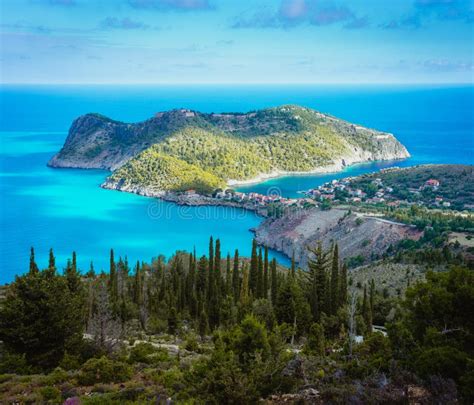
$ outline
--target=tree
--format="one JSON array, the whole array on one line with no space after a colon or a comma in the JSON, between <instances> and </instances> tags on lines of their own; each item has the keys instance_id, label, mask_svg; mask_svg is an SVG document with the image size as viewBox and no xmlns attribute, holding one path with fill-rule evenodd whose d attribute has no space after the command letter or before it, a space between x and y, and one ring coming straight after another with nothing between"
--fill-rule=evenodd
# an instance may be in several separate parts
<instances>
[{"instance_id":1,"label":"tree","mask_svg":"<svg viewBox=\"0 0 474 405\"><path fill-rule=\"evenodd\" d=\"M365 323L366 329L366 333L369 334L372 332L372 313L370 308L370 304L368 300L367 291L366 285L364 285L363 299L362 308L362 315Z\"/></svg>"},{"instance_id":2,"label":"tree","mask_svg":"<svg viewBox=\"0 0 474 405\"><path fill-rule=\"evenodd\" d=\"M262 249L260 248L258 252L258 257L257 278L257 288L256 297L259 298L263 298L263 264Z\"/></svg>"},{"instance_id":3,"label":"tree","mask_svg":"<svg viewBox=\"0 0 474 405\"><path fill-rule=\"evenodd\" d=\"M325 354L325 342L324 329L322 325L318 323L312 323L308 336L307 341L303 350L309 354L311 354L322 356Z\"/></svg>"},{"instance_id":4,"label":"tree","mask_svg":"<svg viewBox=\"0 0 474 405\"><path fill-rule=\"evenodd\" d=\"M253 239L252 244L252 248L250 265L249 284L249 289L251 293L255 296L257 294L258 276L258 264L257 247L257 243L255 239Z\"/></svg>"},{"instance_id":5,"label":"tree","mask_svg":"<svg viewBox=\"0 0 474 405\"><path fill-rule=\"evenodd\" d=\"M234 255L233 269L232 278L232 286L234 298L234 302L237 302L239 298L240 294L240 284L239 263L239 253L237 249L236 248Z\"/></svg>"},{"instance_id":6,"label":"tree","mask_svg":"<svg viewBox=\"0 0 474 405\"><path fill-rule=\"evenodd\" d=\"M121 322L114 315L111 307L106 285L100 278L93 286L92 294L93 296L93 303L89 319L87 323L87 333L92 336L96 349L102 353L112 353L118 345L120 345L124 330Z\"/></svg>"},{"instance_id":7,"label":"tree","mask_svg":"<svg viewBox=\"0 0 474 405\"><path fill-rule=\"evenodd\" d=\"M278 289L277 268L276 259L272 259L271 266L271 300L273 305L275 305L276 304Z\"/></svg>"},{"instance_id":8,"label":"tree","mask_svg":"<svg viewBox=\"0 0 474 405\"><path fill-rule=\"evenodd\" d=\"M117 302L118 296L118 282L117 278L116 265L114 257L114 252L112 248L110 251L110 257L109 278L109 293L111 297L112 304L113 306Z\"/></svg>"},{"instance_id":9,"label":"tree","mask_svg":"<svg viewBox=\"0 0 474 405\"><path fill-rule=\"evenodd\" d=\"M234 348L240 362L245 369L250 366L251 362L258 356L264 359L268 355L270 347L268 341L266 330L263 324L258 321L253 315L247 315L241 323L239 328L237 329L236 336L234 343Z\"/></svg>"},{"instance_id":10,"label":"tree","mask_svg":"<svg viewBox=\"0 0 474 405\"><path fill-rule=\"evenodd\" d=\"M332 262L331 276L330 285L330 304L331 314L336 314L337 310L339 306L339 286L340 288L339 279L339 255L337 242L334 246Z\"/></svg>"},{"instance_id":11,"label":"tree","mask_svg":"<svg viewBox=\"0 0 474 405\"><path fill-rule=\"evenodd\" d=\"M57 274L49 270L36 273L28 273L17 278L7 289L5 300L0 308L0 339L8 350L20 354L24 354L29 364L47 370L55 367L60 361L69 345L75 344L82 339L83 324L81 315L84 307L84 302L79 301L69 289L65 277Z\"/></svg>"},{"instance_id":12,"label":"tree","mask_svg":"<svg viewBox=\"0 0 474 405\"><path fill-rule=\"evenodd\" d=\"M263 274L263 298L268 298L269 280L269 268L268 251L268 247L265 246L264 253Z\"/></svg>"},{"instance_id":13,"label":"tree","mask_svg":"<svg viewBox=\"0 0 474 405\"><path fill-rule=\"evenodd\" d=\"M30 257L29 272L33 274L38 273L39 270L37 265L35 261L35 252L33 247L31 247L30 253Z\"/></svg>"},{"instance_id":14,"label":"tree","mask_svg":"<svg viewBox=\"0 0 474 405\"><path fill-rule=\"evenodd\" d=\"M49 252L49 256L48 269L50 272L54 272L56 271L55 258L52 247Z\"/></svg>"},{"instance_id":15,"label":"tree","mask_svg":"<svg viewBox=\"0 0 474 405\"><path fill-rule=\"evenodd\" d=\"M208 324L208 319L207 315L204 310L202 310L199 317L199 324L198 326L199 334L201 337L201 338L205 336L207 332L209 327Z\"/></svg>"},{"instance_id":16,"label":"tree","mask_svg":"<svg viewBox=\"0 0 474 405\"><path fill-rule=\"evenodd\" d=\"M340 279L339 282L339 305L344 307L347 303L347 282L348 284L347 275L347 265L344 263L342 266Z\"/></svg>"}]
</instances>

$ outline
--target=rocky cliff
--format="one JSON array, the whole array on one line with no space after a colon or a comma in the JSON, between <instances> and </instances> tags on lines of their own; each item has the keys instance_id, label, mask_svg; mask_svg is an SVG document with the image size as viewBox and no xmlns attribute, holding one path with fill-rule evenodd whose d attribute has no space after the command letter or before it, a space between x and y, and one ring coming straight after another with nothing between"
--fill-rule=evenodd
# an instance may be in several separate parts
<instances>
[{"instance_id":1,"label":"rocky cliff","mask_svg":"<svg viewBox=\"0 0 474 405\"><path fill-rule=\"evenodd\" d=\"M421 236L421 232L409 226L378 218L350 212L346 209L333 209L326 211L315 208L290 213L278 219L268 218L257 227L255 231L257 242L283 253L291 258L294 252L295 257L300 258L299 266L306 270L309 255L308 247L314 247L318 241L322 241L325 249L334 241L338 241L340 257L344 259L354 258L360 256L366 261L372 260L386 252L388 248L403 239L417 239Z\"/></svg>"}]
</instances>

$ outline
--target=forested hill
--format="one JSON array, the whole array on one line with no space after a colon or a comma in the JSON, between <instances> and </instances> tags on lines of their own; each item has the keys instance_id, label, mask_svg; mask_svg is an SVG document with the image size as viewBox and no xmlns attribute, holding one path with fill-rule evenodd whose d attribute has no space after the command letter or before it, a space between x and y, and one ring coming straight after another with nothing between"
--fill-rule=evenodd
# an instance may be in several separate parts
<instances>
[{"instance_id":1,"label":"forested hill","mask_svg":"<svg viewBox=\"0 0 474 405\"><path fill-rule=\"evenodd\" d=\"M149 165L149 159L154 156L159 160L163 155L173 157L195 166L224 181L249 179L261 175L280 172L311 171L326 166L340 166L362 161L404 158L410 155L393 135L358 126L304 107L294 106L282 106L246 113L207 114L184 109L158 113L149 120L134 124L119 122L97 114L88 114L77 119L73 123L66 141L61 151L50 160L49 165L55 167L99 168L116 170L138 154L140 172L138 177L124 180L152 182L162 174L154 171L157 165ZM139 154L149 148L153 148L144 156Z\"/></svg>"}]
</instances>

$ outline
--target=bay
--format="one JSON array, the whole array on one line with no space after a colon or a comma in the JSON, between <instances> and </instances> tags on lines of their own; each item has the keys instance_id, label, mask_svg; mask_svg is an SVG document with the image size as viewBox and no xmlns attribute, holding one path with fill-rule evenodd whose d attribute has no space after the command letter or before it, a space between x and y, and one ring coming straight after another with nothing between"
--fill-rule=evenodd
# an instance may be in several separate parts
<instances>
[{"instance_id":1,"label":"bay","mask_svg":"<svg viewBox=\"0 0 474 405\"><path fill-rule=\"evenodd\" d=\"M92 259L97 270L107 270L109 249L114 248L117 256L127 257L130 263L140 260L148 260L160 253L170 256L178 249L195 250L203 255L207 250L209 236L220 237L224 255L236 248L243 254L249 255L252 235L249 229L258 225L260 218L249 212L219 207L189 208L129 194L98 188L108 172L93 170L53 169L46 167L46 162L63 144L70 124L75 117L88 112L98 112L118 120L134 122L148 118L158 111L184 107L206 112L235 111L241 112L284 104L298 104L307 106L359 124L394 133L407 147L413 157L401 162L375 162L353 166L341 173L305 176L289 176L239 188L245 191L268 192L269 187L288 197L296 196L298 191L316 186L334 178L364 173L395 165L404 166L425 163L474 163L474 86L216 86L1 86L0 94L0 282L7 282L28 269L29 246L35 246L40 266L45 266L49 248L53 246L60 269L73 250L77 251L80 269L87 270ZM282 263L288 263L287 259L272 252Z\"/></svg>"}]
</instances>

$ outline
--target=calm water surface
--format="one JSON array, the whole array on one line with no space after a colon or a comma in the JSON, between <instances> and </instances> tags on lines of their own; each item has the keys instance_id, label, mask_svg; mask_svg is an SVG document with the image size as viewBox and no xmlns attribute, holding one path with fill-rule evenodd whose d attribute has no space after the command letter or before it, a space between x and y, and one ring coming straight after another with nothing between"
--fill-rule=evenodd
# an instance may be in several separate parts
<instances>
[{"instance_id":1,"label":"calm water surface","mask_svg":"<svg viewBox=\"0 0 474 405\"><path fill-rule=\"evenodd\" d=\"M237 248L244 254L249 254L252 235L249 229L258 225L260 219L253 214L241 210L212 207L200 208L178 207L172 204L124 193L102 189L98 187L108 173L94 170L51 169L46 167L47 160L62 146L71 122L76 116L89 112L99 112L115 119L132 122L143 120L158 111L183 107L209 112L226 111L244 111L290 103L308 106L353 122L394 133L408 148L413 158L400 162L379 162L351 167L344 173L321 175L286 177L240 188L265 193L270 187L277 188L284 196L296 196L298 191L310 188L337 177L364 173L395 164L402 166L424 163L474 163L474 87L458 86L421 87L267 86L238 87L220 86L162 87L128 86L3 86L0 92L0 282L7 282L27 270L29 247L35 245L39 263L45 267L49 248L53 246L61 268L72 250L77 250L80 268L87 269L92 259L97 270L108 268L108 250L113 246L117 256L127 256L130 262L145 260L162 253L168 256L178 249L196 249L199 254L206 253L209 235L221 238L223 253ZM288 262L283 257L276 255L277 259Z\"/></svg>"}]
</instances>

